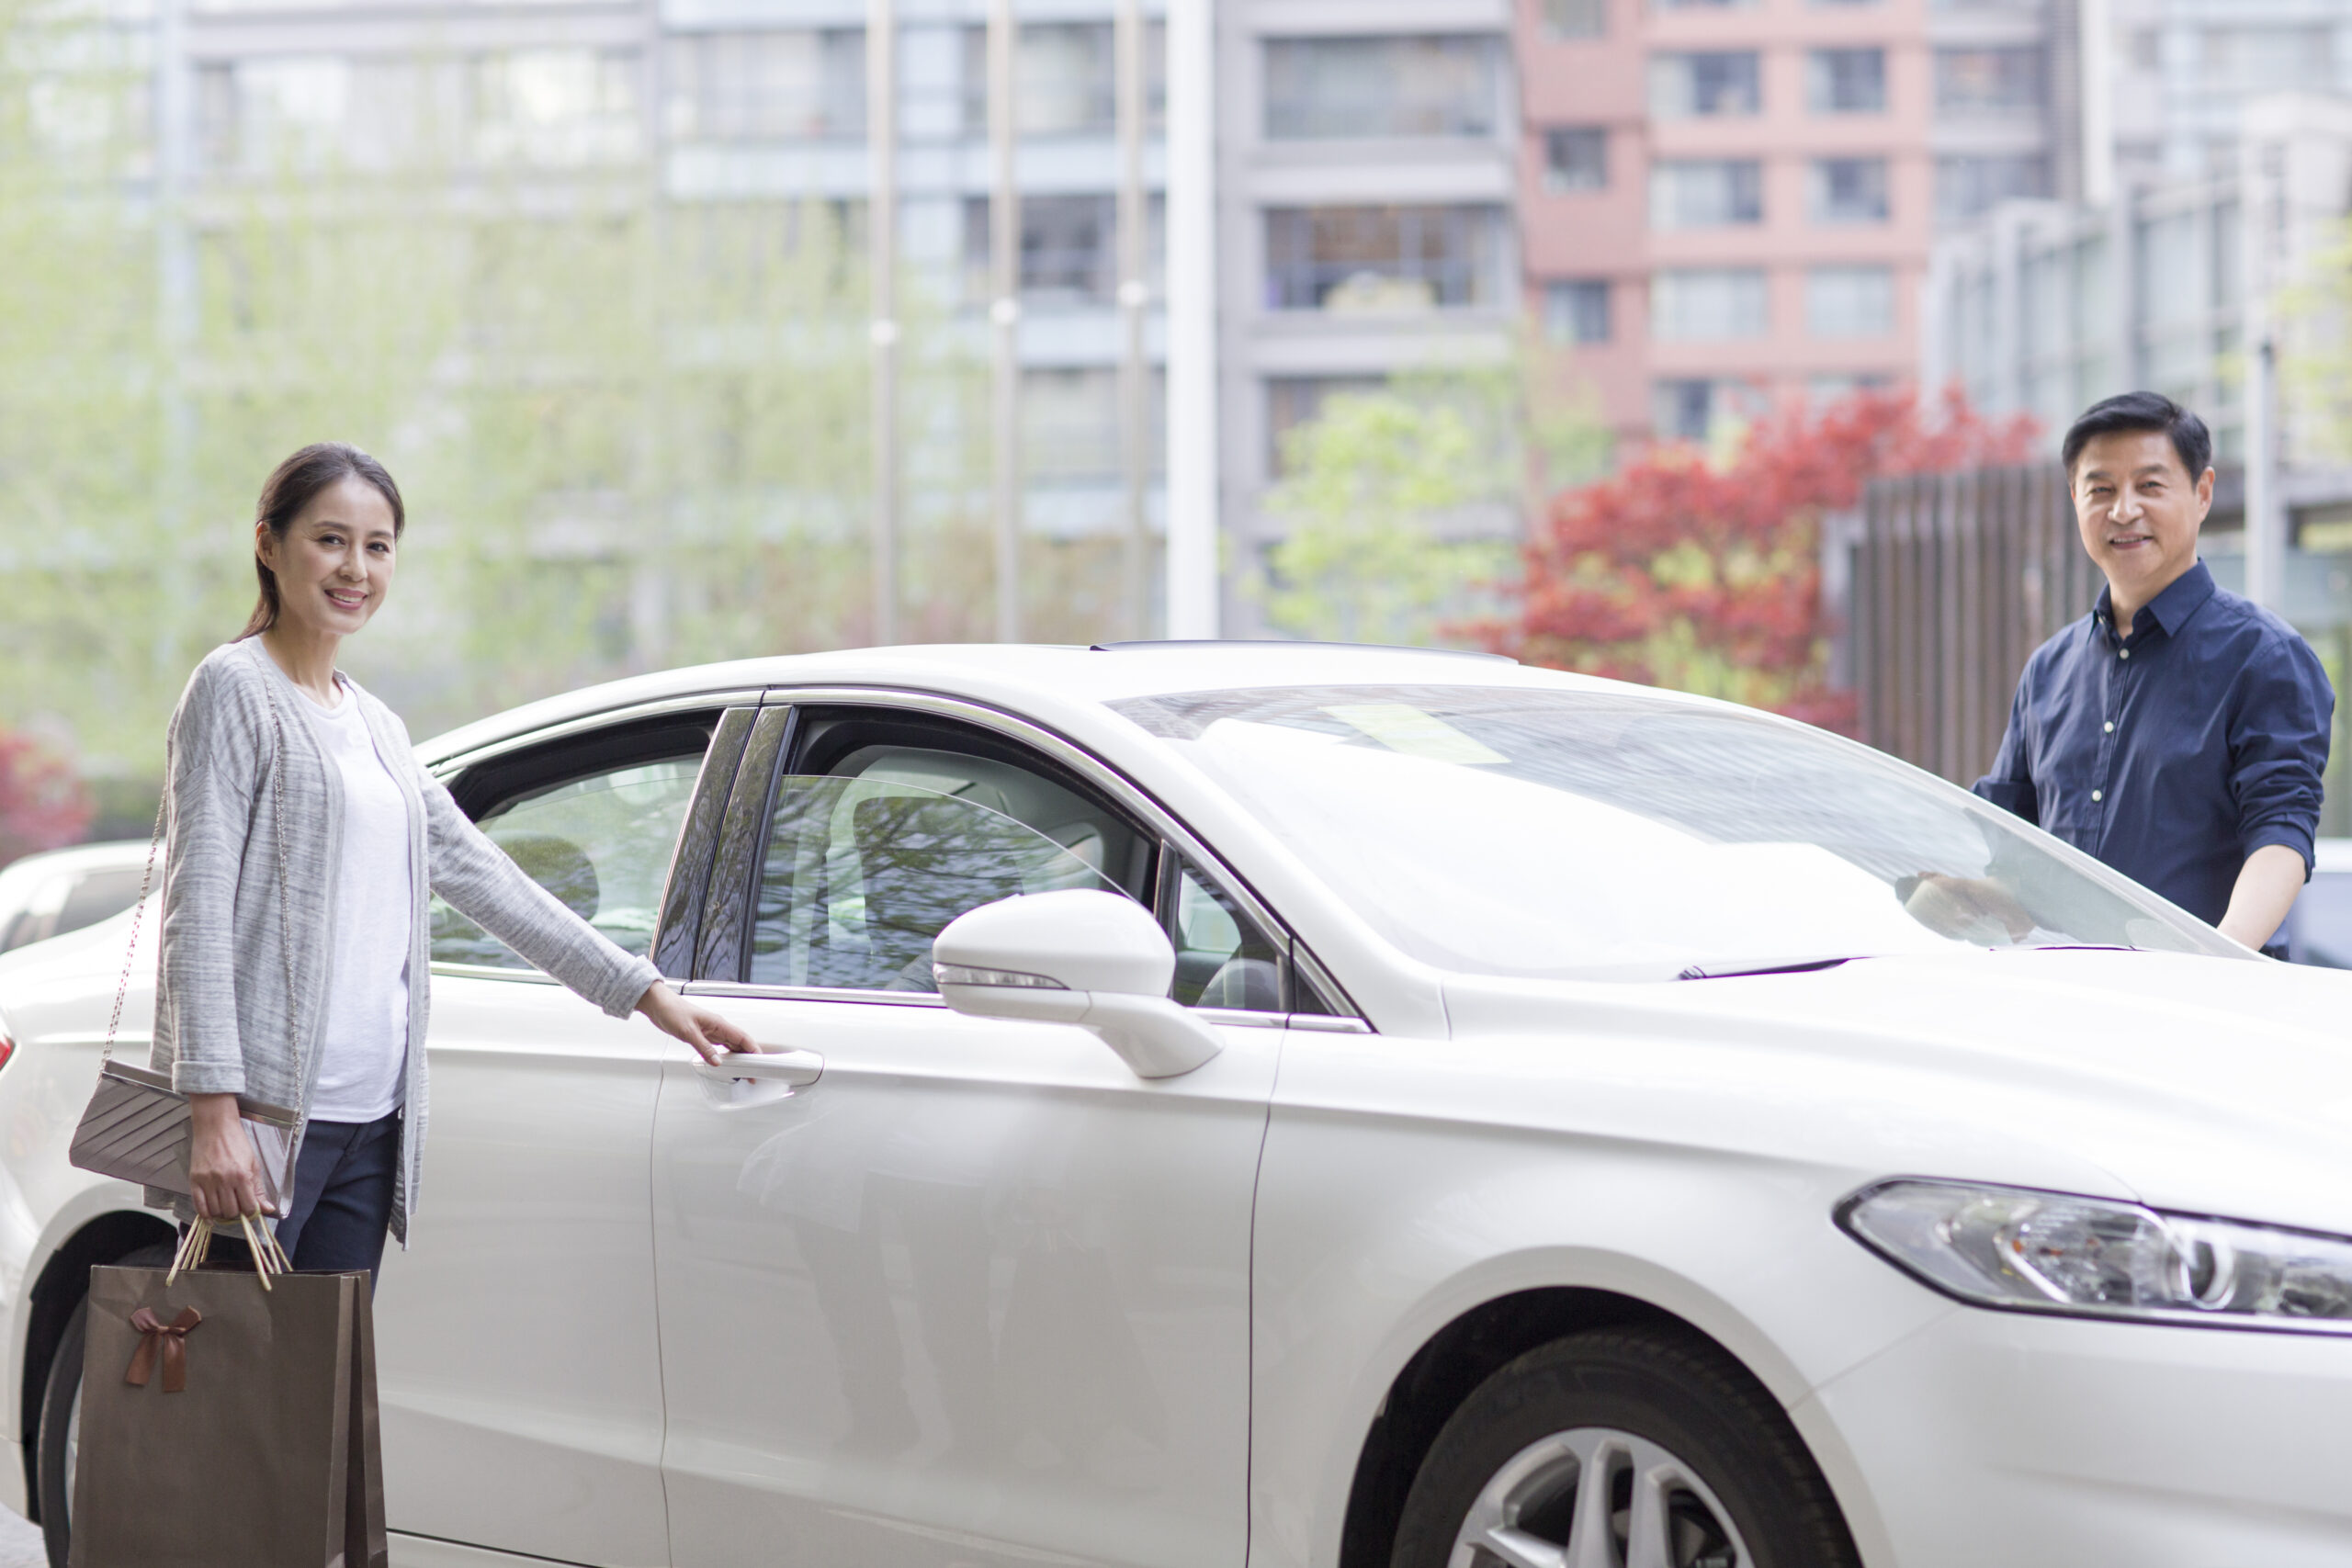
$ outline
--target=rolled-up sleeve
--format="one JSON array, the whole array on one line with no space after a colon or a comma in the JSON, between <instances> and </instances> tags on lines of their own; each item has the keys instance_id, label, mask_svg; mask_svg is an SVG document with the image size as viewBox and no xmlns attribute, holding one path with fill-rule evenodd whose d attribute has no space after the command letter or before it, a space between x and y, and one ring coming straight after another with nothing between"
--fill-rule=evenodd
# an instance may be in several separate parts
<instances>
[{"instance_id":1,"label":"rolled-up sleeve","mask_svg":"<svg viewBox=\"0 0 2352 1568\"><path fill-rule=\"evenodd\" d=\"M2238 811L2240 847L2245 857L2272 843L2292 847L2303 858L2309 876L2323 795L2323 779L2330 749L2334 700L2332 687L2315 653L2301 637L2282 635L2269 640L2244 670L2231 716L2231 787Z\"/></svg>"},{"instance_id":2,"label":"rolled-up sleeve","mask_svg":"<svg viewBox=\"0 0 2352 1568\"><path fill-rule=\"evenodd\" d=\"M2030 771L2030 691L2032 675L2031 667L2020 677L2013 700L2008 720L1991 771L1973 784L1973 793L2029 822L2039 824L2039 798Z\"/></svg>"}]
</instances>

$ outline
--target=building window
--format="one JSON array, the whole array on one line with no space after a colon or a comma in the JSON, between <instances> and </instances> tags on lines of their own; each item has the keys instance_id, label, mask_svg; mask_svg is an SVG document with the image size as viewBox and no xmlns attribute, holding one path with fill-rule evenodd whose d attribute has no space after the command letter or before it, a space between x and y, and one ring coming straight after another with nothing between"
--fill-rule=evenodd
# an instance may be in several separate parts
<instances>
[{"instance_id":1,"label":"building window","mask_svg":"<svg viewBox=\"0 0 2352 1568\"><path fill-rule=\"evenodd\" d=\"M1606 36L1609 0L1544 0L1543 14L1545 29L1555 39L1597 39Z\"/></svg>"},{"instance_id":2,"label":"building window","mask_svg":"<svg viewBox=\"0 0 2352 1568\"><path fill-rule=\"evenodd\" d=\"M1270 378L1266 383L1270 474L1278 479L1292 472L1288 451L1290 434L1320 417L1329 399L1340 395L1369 395L1382 391L1387 384L1383 377L1350 377L1289 378Z\"/></svg>"},{"instance_id":3,"label":"building window","mask_svg":"<svg viewBox=\"0 0 2352 1568\"><path fill-rule=\"evenodd\" d=\"M1019 26L1014 63L1017 132L1023 137L1107 136L1115 129L1115 62L1113 24L1107 22L1052 22ZM985 27L967 27L963 31L962 118L966 135L985 136L988 129L988 67ZM1145 40L1146 110L1148 130L1159 130L1164 124L1165 84L1165 26L1157 20L1147 25Z\"/></svg>"},{"instance_id":4,"label":"building window","mask_svg":"<svg viewBox=\"0 0 2352 1568\"><path fill-rule=\"evenodd\" d=\"M1891 211L1889 162L1882 157L1843 157L1815 159L1810 171L1810 215L1814 222L1826 225L1873 224L1887 221Z\"/></svg>"},{"instance_id":5,"label":"building window","mask_svg":"<svg viewBox=\"0 0 2352 1568\"><path fill-rule=\"evenodd\" d=\"M1948 224L1966 221L2005 200L2046 198L2052 192L2048 159L2038 154L1996 154L1993 155L1954 155L1939 158L1937 172L1937 210L1939 221Z\"/></svg>"},{"instance_id":6,"label":"building window","mask_svg":"<svg viewBox=\"0 0 2352 1568\"><path fill-rule=\"evenodd\" d=\"M1501 56L1498 39L1476 35L1415 36L1272 39L1265 46L1265 132L1272 140L1397 137L1487 137L1496 130L1500 88Z\"/></svg>"},{"instance_id":7,"label":"building window","mask_svg":"<svg viewBox=\"0 0 2352 1568\"><path fill-rule=\"evenodd\" d=\"M1603 344L1611 338L1611 287L1607 279L1573 279L1550 282L1544 288L1544 325L1547 337L1555 342L1579 344Z\"/></svg>"},{"instance_id":8,"label":"building window","mask_svg":"<svg viewBox=\"0 0 2352 1568\"><path fill-rule=\"evenodd\" d=\"M1770 310L1767 276L1762 268L1665 268L1653 275L1651 336L1661 341L1711 341L1758 338L1770 333Z\"/></svg>"},{"instance_id":9,"label":"building window","mask_svg":"<svg viewBox=\"0 0 2352 1568\"><path fill-rule=\"evenodd\" d=\"M1808 100L1813 112L1825 114L1880 113L1886 109L1885 51L1881 48L1815 49L1808 57Z\"/></svg>"},{"instance_id":10,"label":"building window","mask_svg":"<svg viewBox=\"0 0 2352 1568\"><path fill-rule=\"evenodd\" d=\"M1808 273L1806 289L1807 331L1812 337L1826 339L1876 339L1890 336L1894 329L1894 290L1893 268L1881 265L1844 265L1815 267Z\"/></svg>"},{"instance_id":11,"label":"building window","mask_svg":"<svg viewBox=\"0 0 2352 1568\"><path fill-rule=\"evenodd\" d=\"M1545 183L1548 189L1562 191L1602 189L1607 186L1607 130L1599 127L1555 127L1544 131Z\"/></svg>"},{"instance_id":12,"label":"building window","mask_svg":"<svg viewBox=\"0 0 2352 1568\"><path fill-rule=\"evenodd\" d=\"M1112 482L1120 475L1120 407L1117 369L1109 367L1025 369L1021 376L1022 472L1025 482L1044 486Z\"/></svg>"},{"instance_id":13,"label":"building window","mask_svg":"<svg viewBox=\"0 0 2352 1568\"><path fill-rule=\"evenodd\" d=\"M1021 199L1020 287L1023 303L1048 305L1108 304L1116 295L1116 197L1106 195L1026 196ZM989 299L990 258L989 204L988 198L967 198L965 203L965 252L967 299L977 304Z\"/></svg>"},{"instance_id":14,"label":"building window","mask_svg":"<svg viewBox=\"0 0 2352 1568\"><path fill-rule=\"evenodd\" d=\"M1373 313L1492 305L1495 301L1501 226L1498 209L1482 206L1384 206L1271 209L1266 213L1267 304L1270 309Z\"/></svg>"},{"instance_id":15,"label":"building window","mask_svg":"<svg viewBox=\"0 0 2352 1568\"><path fill-rule=\"evenodd\" d=\"M862 29L699 32L673 37L669 43L665 115L669 135L679 139L750 140L858 139L865 135L865 37Z\"/></svg>"},{"instance_id":16,"label":"building window","mask_svg":"<svg viewBox=\"0 0 2352 1568\"><path fill-rule=\"evenodd\" d=\"M1760 112L1760 79L1758 55L1753 51L1662 52L1652 57L1649 68L1649 91L1652 112L1660 118L1755 115Z\"/></svg>"},{"instance_id":17,"label":"building window","mask_svg":"<svg viewBox=\"0 0 2352 1568\"><path fill-rule=\"evenodd\" d=\"M1650 186L1651 221L1655 228L1666 230L1756 224L1763 220L1761 162L1751 159L1709 159L1705 160L1663 160L1652 165Z\"/></svg>"},{"instance_id":18,"label":"building window","mask_svg":"<svg viewBox=\"0 0 2352 1568\"><path fill-rule=\"evenodd\" d=\"M579 49L519 50L476 58L472 69L472 129L476 155L485 161L568 165L628 159L638 152L641 138L638 96L639 59L629 51Z\"/></svg>"},{"instance_id":19,"label":"building window","mask_svg":"<svg viewBox=\"0 0 2352 1568\"><path fill-rule=\"evenodd\" d=\"M1661 440L1706 441L1721 424L1738 420L1752 420L1764 411L1764 396L1751 384L1736 380L1695 378L1665 379L1652 384L1652 422L1654 434Z\"/></svg>"},{"instance_id":20,"label":"building window","mask_svg":"<svg viewBox=\"0 0 2352 1568\"><path fill-rule=\"evenodd\" d=\"M2044 51L2039 46L1938 49L1935 57L1936 102L1939 111L1963 113L2011 111L2039 107L2044 100Z\"/></svg>"},{"instance_id":21,"label":"building window","mask_svg":"<svg viewBox=\"0 0 2352 1568\"><path fill-rule=\"evenodd\" d=\"M1652 8L1662 11L1687 10L1717 10L1752 7L1758 0L1651 0Z\"/></svg>"}]
</instances>

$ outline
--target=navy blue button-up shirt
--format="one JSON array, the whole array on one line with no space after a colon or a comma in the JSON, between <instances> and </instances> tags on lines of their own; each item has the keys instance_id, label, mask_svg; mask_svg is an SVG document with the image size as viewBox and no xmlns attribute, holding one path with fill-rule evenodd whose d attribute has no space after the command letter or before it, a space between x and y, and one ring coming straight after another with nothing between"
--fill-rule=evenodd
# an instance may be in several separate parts
<instances>
[{"instance_id":1,"label":"navy blue button-up shirt","mask_svg":"<svg viewBox=\"0 0 2352 1568\"><path fill-rule=\"evenodd\" d=\"M2208 922L2219 923L2246 858L2267 844L2288 844L2311 864L2331 734L2334 693L2315 653L2285 621L2217 585L2201 560L2137 612L2128 638L2117 637L2104 588L2093 614L2065 628L2034 652L2020 680L1996 762L1974 792L2075 845Z\"/></svg>"}]
</instances>

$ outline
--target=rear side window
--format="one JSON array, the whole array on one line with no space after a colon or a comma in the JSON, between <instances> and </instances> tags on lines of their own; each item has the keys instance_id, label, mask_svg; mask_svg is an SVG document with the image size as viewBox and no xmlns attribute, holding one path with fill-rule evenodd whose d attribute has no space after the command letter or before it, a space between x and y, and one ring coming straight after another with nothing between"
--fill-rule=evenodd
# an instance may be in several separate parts
<instances>
[{"instance_id":1,"label":"rear side window","mask_svg":"<svg viewBox=\"0 0 2352 1568\"><path fill-rule=\"evenodd\" d=\"M130 908L137 901L145 869L123 867L92 871L78 877L58 914L52 934L63 934L97 923Z\"/></svg>"},{"instance_id":2,"label":"rear side window","mask_svg":"<svg viewBox=\"0 0 2352 1568\"><path fill-rule=\"evenodd\" d=\"M649 953L675 845L702 767L701 734L673 731L660 744L634 747L639 755L596 766L594 753L575 744L535 767L531 758L500 764L507 790L480 810L476 825L539 885L623 950L640 956ZM435 962L526 971L528 963L437 896L431 909L431 957Z\"/></svg>"}]
</instances>

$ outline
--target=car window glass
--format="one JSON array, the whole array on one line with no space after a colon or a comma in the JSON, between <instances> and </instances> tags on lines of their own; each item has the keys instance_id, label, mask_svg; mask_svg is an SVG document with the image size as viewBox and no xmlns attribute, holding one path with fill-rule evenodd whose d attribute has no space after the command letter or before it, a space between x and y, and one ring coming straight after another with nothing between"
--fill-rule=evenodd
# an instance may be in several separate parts
<instances>
[{"instance_id":1,"label":"car window glass","mask_svg":"<svg viewBox=\"0 0 2352 1568\"><path fill-rule=\"evenodd\" d=\"M1170 995L1182 1005L1271 1012L1282 1010L1280 950L1232 898L1187 863L1178 867L1168 917L1177 964Z\"/></svg>"},{"instance_id":2,"label":"car window glass","mask_svg":"<svg viewBox=\"0 0 2352 1568\"><path fill-rule=\"evenodd\" d=\"M805 772L902 784L965 800L1011 818L1057 844L1139 901L1145 897L1152 868L1153 842L1108 805L1091 799L1035 769L999 759L942 749L891 744L859 747L828 766Z\"/></svg>"},{"instance_id":3,"label":"car window glass","mask_svg":"<svg viewBox=\"0 0 2352 1568\"><path fill-rule=\"evenodd\" d=\"M637 763L589 774L514 796L485 812L476 824L526 873L627 953L648 953L672 852L701 766L698 755ZM431 955L434 961L525 969L531 965L436 896L432 904Z\"/></svg>"},{"instance_id":4,"label":"car window glass","mask_svg":"<svg viewBox=\"0 0 2352 1568\"><path fill-rule=\"evenodd\" d=\"M1081 854L1015 818L976 801L884 777L788 776L780 781L754 915L748 978L755 983L867 990L933 991L931 943L941 929L969 909L1015 895L1074 888L1123 891Z\"/></svg>"}]
</instances>

